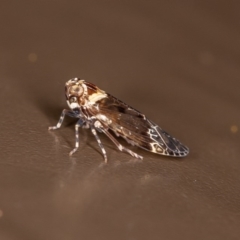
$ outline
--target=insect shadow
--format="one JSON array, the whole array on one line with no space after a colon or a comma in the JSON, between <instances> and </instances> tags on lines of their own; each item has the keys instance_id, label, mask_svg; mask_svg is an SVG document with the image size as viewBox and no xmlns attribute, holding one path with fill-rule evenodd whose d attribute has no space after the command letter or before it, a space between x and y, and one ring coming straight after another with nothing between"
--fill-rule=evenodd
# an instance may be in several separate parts
<instances>
[{"instance_id":1,"label":"insect shadow","mask_svg":"<svg viewBox=\"0 0 240 240\"><path fill-rule=\"evenodd\" d=\"M43 84L42 85L35 82L31 83L27 82L29 83L23 88L22 89L23 92L25 92L25 96L32 104L37 109L42 113L49 119L49 118L54 121L53 122L58 120L60 114L64 108L66 108L64 95L62 93L61 95L62 87L62 83L58 83L55 89L50 88L47 83Z\"/></svg>"}]
</instances>

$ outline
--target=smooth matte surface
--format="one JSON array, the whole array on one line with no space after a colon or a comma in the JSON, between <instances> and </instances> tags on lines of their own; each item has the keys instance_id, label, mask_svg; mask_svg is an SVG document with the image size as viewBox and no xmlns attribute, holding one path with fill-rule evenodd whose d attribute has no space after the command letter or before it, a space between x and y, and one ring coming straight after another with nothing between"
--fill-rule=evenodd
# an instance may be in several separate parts
<instances>
[{"instance_id":1,"label":"smooth matte surface","mask_svg":"<svg viewBox=\"0 0 240 240\"><path fill-rule=\"evenodd\" d=\"M21 240L112 239L119 240L164 239L169 240L204 239L231 240L240 238L240 90L240 47L239 16L240 4L236 1L96 1L1 1L0 6L0 147L0 240ZM62 129L55 132L48 132L48 126L56 124L62 109L67 107L64 97L64 83L72 77L80 77L95 84L144 113L152 120L190 147L190 155L183 159L168 158L131 148L145 158L141 162L126 154L117 151L113 144L104 136L100 135L108 154L109 162L105 165L97 144L89 130L80 130L81 142L79 151L72 157L67 156L74 146L74 119L67 119Z\"/></svg>"}]
</instances>

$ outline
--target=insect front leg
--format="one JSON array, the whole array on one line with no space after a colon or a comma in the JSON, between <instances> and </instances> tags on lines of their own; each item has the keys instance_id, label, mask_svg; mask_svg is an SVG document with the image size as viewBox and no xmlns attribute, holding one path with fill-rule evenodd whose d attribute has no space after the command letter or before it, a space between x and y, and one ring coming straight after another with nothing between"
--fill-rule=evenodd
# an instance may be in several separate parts
<instances>
[{"instance_id":1,"label":"insect front leg","mask_svg":"<svg viewBox=\"0 0 240 240\"><path fill-rule=\"evenodd\" d=\"M66 115L71 116L69 117L74 117L75 115L75 113L74 112L70 110L64 109L62 112L62 113L58 122L55 126L51 126L47 129L50 130L55 130L61 127L62 124L65 116Z\"/></svg>"},{"instance_id":2,"label":"insect front leg","mask_svg":"<svg viewBox=\"0 0 240 240\"><path fill-rule=\"evenodd\" d=\"M120 151L124 151L128 153L132 156L139 159L143 159L143 157L137 154L129 149L128 149L123 146L111 135L107 129L105 129L103 125L98 121L97 120L94 124L95 127L107 135L107 137L109 137L111 141L115 144Z\"/></svg>"},{"instance_id":3,"label":"insect front leg","mask_svg":"<svg viewBox=\"0 0 240 240\"><path fill-rule=\"evenodd\" d=\"M85 122L81 119L80 118L75 126L75 148L68 154L71 156L76 152L79 147L79 126L80 128L83 124Z\"/></svg>"}]
</instances>

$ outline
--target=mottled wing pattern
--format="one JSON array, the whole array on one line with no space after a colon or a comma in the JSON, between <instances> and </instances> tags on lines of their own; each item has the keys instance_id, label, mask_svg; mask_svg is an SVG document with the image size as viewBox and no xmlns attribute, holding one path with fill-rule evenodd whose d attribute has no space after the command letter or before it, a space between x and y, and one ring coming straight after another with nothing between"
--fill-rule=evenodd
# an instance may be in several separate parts
<instances>
[{"instance_id":1,"label":"mottled wing pattern","mask_svg":"<svg viewBox=\"0 0 240 240\"><path fill-rule=\"evenodd\" d=\"M189 152L188 148L183 145L176 139L172 137L166 132L157 125L149 120L141 113L109 94L107 98L102 99L96 103L98 106L98 112L104 115L113 122L107 126L118 136L122 136L129 144L135 145L144 149L155 153L169 156L182 157L186 156ZM94 115L98 115L95 111Z\"/></svg>"}]
</instances>

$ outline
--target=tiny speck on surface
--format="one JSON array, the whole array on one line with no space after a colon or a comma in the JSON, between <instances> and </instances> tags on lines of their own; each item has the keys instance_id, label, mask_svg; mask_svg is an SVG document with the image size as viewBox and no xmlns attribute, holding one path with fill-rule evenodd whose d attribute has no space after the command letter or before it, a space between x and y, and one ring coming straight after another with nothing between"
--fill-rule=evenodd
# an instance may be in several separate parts
<instances>
[{"instance_id":1,"label":"tiny speck on surface","mask_svg":"<svg viewBox=\"0 0 240 240\"><path fill-rule=\"evenodd\" d=\"M201 54L200 52L199 59L200 63L201 63L205 65L212 65L214 63L215 59L213 55L209 52L202 52Z\"/></svg>"},{"instance_id":2,"label":"tiny speck on surface","mask_svg":"<svg viewBox=\"0 0 240 240\"><path fill-rule=\"evenodd\" d=\"M28 60L33 63L34 62L36 62L38 57L36 53L30 53L28 56Z\"/></svg>"},{"instance_id":3,"label":"tiny speck on surface","mask_svg":"<svg viewBox=\"0 0 240 240\"><path fill-rule=\"evenodd\" d=\"M230 131L233 133L237 133L238 131L238 127L236 125L232 125L230 128Z\"/></svg>"}]
</instances>

